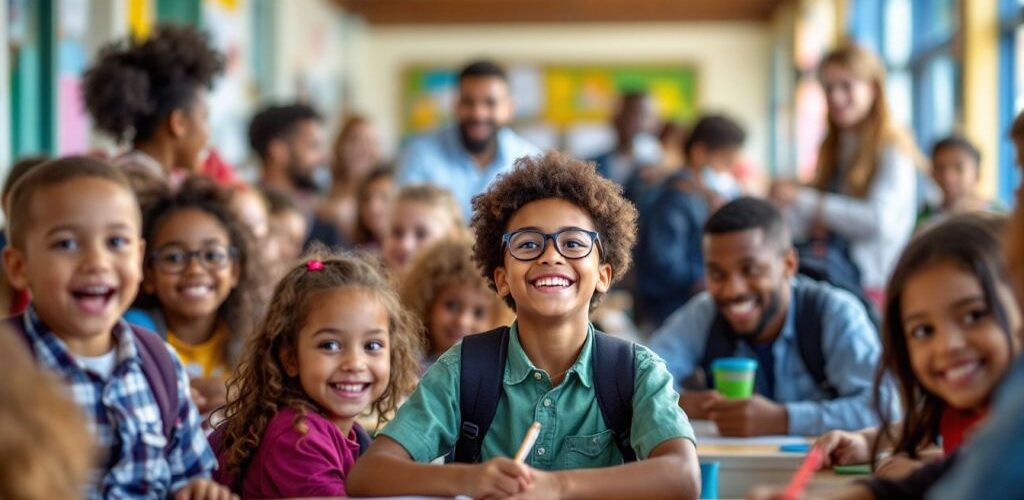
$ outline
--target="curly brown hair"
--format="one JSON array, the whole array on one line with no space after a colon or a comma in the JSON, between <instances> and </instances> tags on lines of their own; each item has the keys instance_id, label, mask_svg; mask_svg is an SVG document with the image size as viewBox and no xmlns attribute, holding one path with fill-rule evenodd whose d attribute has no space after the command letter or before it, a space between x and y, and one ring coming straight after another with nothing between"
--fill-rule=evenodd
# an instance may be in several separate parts
<instances>
[{"instance_id":1,"label":"curly brown hair","mask_svg":"<svg viewBox=\"0 0 1024 500\"><path fill-rule=\"evenodd\" d=\"M472 240L465 238L441 240L417 257L402 280L399 291L403 304L412 312L417 315L425 326L424 339L427 354L433 354L435 350L429 331L429 318L432 307L439 293L445 286L455 283L464 283L477 287L482 291L493 296L494 302L490 322L494 323L498 321L504 306L499 296L490 291L487 280L483 279L479 268L473 260Z\"/></svg>"},{"instance_id":2,"label":"curly brown hair","mask_svg":"<svg viewBox=\"0 0 1024 500\"><path fill-rule=\"evenodd\" d=\"M390 377L386 391L370 406L381 424L393 413L400 401L414 389L419 371L421 325L414 316L402 307L398 297L377 260L365 254L332 253L316 247L285 275L277 285L265 317L247 344L241 361L228 382L228 402L223 411L223 448L229 474L239 477L257 450L268 423L282 408L291 408L298 413L294 428L301 433L306 433L304 417L316 405L303 391L298 378L287 375L282 357L297 349L298 334L317 297L325 292L341 288L363 289L374 294L388 312L390 345ZM322 269L309 271L306 264L310 259L322 262Z\"/></svg>"},{"instance_id":3,"label":"curly brown hair","mask_svg":"<svg viewBox=\"0 0 1024 500\"><path fill-rule=\"evenodd\" d=\"M148 242L155 244L155 236L172 215L187 210L198 210L208 214L217 220L227 233L232 247L236 250L236 258L239 268L238 282L217 310L218 319L224 321L229 332L224 361L230 367L236 366L246 339L253 331L255 320L259 315L262 305L258 292L263 286L258 266L260 261L256 256L256 245L250 233L229 209L228 200L230 193L206 178L197 176L188 178L176 193L169 192L162 197L151 201L143 219L143 238ZM143 291L136 302L137 306L146 309L162 307L156 294ZM146 257L143 270L148 280L155 273L152 253Z\"/></svg>"},{"instance_id":4,"label":"curly brown hair","mask_svg":"<svg viewBox=\"0 0 1024 500\"><path fill-rule=\"evenodd\" d=\"M553 198L562 199L579 207L590 215L602 242L600 255L601 261L610 265L613 272L613 282L621 278L628 270L631 263L631 252L636 239L638 214L636 208L623 197L621 186L596 174L595 164L575 159L564 153L551 151L543 155L521 157L515 163L513 169L498 178L486 192L473 198L473 212L471 227L475 234L474 257L492 290L497 290L493 277L495 269L504 265L504 249L502 237L512 216L525 205L534 201ZM591 309L595 308L604 295L596 291L591 301ZM511 296L505 296L506 303L514 309L515 303Z\"/></svg>"}]
</instances>

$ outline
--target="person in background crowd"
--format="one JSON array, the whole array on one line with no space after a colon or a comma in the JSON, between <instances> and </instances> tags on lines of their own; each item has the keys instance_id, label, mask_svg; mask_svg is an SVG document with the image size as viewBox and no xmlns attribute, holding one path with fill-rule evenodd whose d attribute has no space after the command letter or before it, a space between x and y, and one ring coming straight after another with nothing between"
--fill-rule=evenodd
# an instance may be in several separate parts
<instances>
[{"instance_id":1,"label":"person in background crowd","mask_svg":"<svg viewBox=\"0 0 1024 500\"><path fill-rule=\"evenodd\" d=\"M118 40L101 49L94 63L85 72L82 83L82 91L85 107L97 128L109 134L117 141L131 143L131 151L115 160L115 164L129 171L137 171L171 184L185 173L195 172L200 167L200 155L209 140L209 110L207 94L215 78L223 72L225 64L223 55L213 49L208 36L190 27L175 25L160 25L146 38Z\"/></svg>"},{"instance_id":2,"label":"person in background crowd","mask_svg":"<svg viewBox=\"0 0 1024 500\"><path fill-rule=\"evenodd\" d=\"M917 165L924 164L911 136L894 122L886 100L886 71L878 57L868 49L848 43L826 55L820 64L818 77L824 89L828 108L828 130L819 152L815 181L811 186L802 187L790 182L777 182L771 189L773 199L787 211L796 241L809 243L801 246L800 259L823 258L829 263L827 281L859 293L862 289L876 306L881 306L885 283L900 253L912 234L917 212Z\"/></svg>"},{"instance_id":3,"label":"person in background crowd","mask_svg":"<svg viewBox=\"0 0 1024 500\"><path fill-rule=\"evenodd\" d=\"M484 191L498 175L509 170L519 157L539 154L540 150L508 128L514 109L507 76L503 68L490 61L477 61L466 66L458 73L459 93L455 108L456 124L413 139L398 157L399 185L429 183L449 190L458 202L466 220L471 216L470 202L472 197Z\"/></svg>"},{"instance_id":4,"label":"person in background crowd","mask_svg":"<svg viewBox=\"0 0 1024 500\"><path fill-rule=\"evenodd\" d=\"M260 183L263 187L276 189L292 198L310 221L309 232L306 237L306 243L317 241L329 247L343 246L348 244L333 225L321 219L315 211L321 186L318 182L318 173L323 167L326 155L322 137L323 133L320 115L312 107L299 103L286 105L265 107L252 118L248 131L250 146L260 159L262 175Z\"/></svg>"},{"instance_id":5,"label":"person in background crowd","mask_svg":"<svg viewBox=\"0 0 1024 500\"><path fill-rule=\"evenodd\" d=\"M366 178L380 162L380 155L377 136L372 124L364 117L356 115L348 118L344 121L332 147L330 163L332 183L326 197L319 208L319 212L324 220L332 222L347 241L355 241L358 205L358 191Z\"/></svg>"}]
</instances>

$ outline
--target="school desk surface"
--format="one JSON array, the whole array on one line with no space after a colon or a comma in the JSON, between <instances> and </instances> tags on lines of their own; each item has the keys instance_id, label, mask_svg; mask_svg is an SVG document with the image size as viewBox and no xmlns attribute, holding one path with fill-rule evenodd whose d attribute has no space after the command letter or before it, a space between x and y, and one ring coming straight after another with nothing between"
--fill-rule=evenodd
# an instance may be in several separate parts
<instances>
[{"instance_id":1,"label":"school desk surface","mask_svg":"<svg viewBox=\"0 0 1024 500\"><path fill-rule=\"evenodd\" d=\"M781 452L780 446L812 443L813 439L790 436L763 436L748 438L726 438L719 435L714 424L710 421L694 420L691 423L697 436L697 451L700 462L719 462L718 497L722 499L735 498L744 498L753 487L763 485L785 486L804 460L807 452ZM839 488L850 481L852 477L837 475L829 469L817 473L806 489L811 493L822 493Z\"/></svg>"}]
</instances>

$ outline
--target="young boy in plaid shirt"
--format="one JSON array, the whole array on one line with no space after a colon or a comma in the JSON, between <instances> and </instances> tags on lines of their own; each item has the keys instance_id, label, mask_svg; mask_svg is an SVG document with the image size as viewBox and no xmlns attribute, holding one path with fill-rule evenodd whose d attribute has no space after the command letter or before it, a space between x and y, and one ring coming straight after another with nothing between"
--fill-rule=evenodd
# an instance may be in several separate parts
<instances>
[{"instance_id":1,"label":"young boy in plaid shirt","mask_svg":"<svg viewBox=\"0 0 1024 500\"><path fill-rule=\"evenodd\" d=\"M86 491L88 498L164 498L174 495L180 498L232 498L228 491L208 479L217 462L201 430L198 413L189 396L188 378L178 358L168 350L169 356L149 349L168 347L145 336L154 334L134 330L120 318L135 297L140 282L144 243L140 238L141 214L126 178L112 166L91 158L69 157L38 166L16 183L8 202L12 218L7 230L10 244L3 253L4 267L16 289L30 290L33 300L26 314L8 320L23 336L39 364L60 376L70 389L71 396L85 412L100 448L96 475ZM157 387L151 372L154 358L163 359L169 381ZM168 409L167 401L177 401L177 405Z\"/></svg>"}]
</instances>

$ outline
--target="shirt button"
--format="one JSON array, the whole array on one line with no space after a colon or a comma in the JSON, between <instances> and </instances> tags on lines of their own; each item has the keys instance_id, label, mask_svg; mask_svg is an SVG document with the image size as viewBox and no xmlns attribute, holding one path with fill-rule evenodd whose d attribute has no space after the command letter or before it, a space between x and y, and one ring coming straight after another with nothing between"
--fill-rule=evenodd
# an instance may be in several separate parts
<instances>
[{"instance_id":1,"label":"shirt button","mask_svg":"<svg viewBox=\"0 0 1024 500\"><path fill-rule=\"evenodd\" d=\"M549 399L545 399L543 402L544 406L546 407L550 407L551 405L551 400Z\"/></svg>"},{"instance_id":2,"label":"shirt button","mask_svg":"<svg viewBox=\"0 0 1024 500\"><path fill-rule=\"evenodd\" d=\"M540 447L539 449L538 447L537 453L539 456L543 456L545 453L545 449L544 447Z\"/></svg>"},{"instance_id":3,"label":"shirt button","mask_svg":"<svg viewBox=\"0 0 1024 500\"><path fill-rule=\"evenodd\" d=\"M541 373L537 372L534 372L534 379L539 381L543 378L542 377Z\"/></svg>"}]
</instances>

